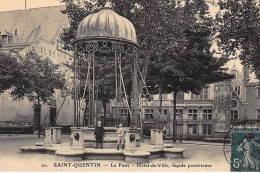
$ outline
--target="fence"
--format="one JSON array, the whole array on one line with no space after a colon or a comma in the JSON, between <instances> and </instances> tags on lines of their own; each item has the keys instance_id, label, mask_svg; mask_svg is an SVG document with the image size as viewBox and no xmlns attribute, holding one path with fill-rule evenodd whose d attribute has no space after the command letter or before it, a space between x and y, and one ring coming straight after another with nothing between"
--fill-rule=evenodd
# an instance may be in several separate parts
<instances>
[{"instance_id":1,"label":"fence","mask_svg":"<svg viewBox=\"0 0 260 173\"><path fill-rule=\"evenodd\" d=\"M178 139L182 136L182 139L193 140L202 140L206 137L208 137L213 136L214 128L215 121L211 120L177 120L177 126L176 131L177 129L177 134L176 138ZM161 129L166 128L166 139L171 139L173 135L173 121L170 121L162 122L159 120L145 120L142 122L143 132L144 130L144 135L149 136L150 136L150 129Z\"/></svg>"}]
</instances>

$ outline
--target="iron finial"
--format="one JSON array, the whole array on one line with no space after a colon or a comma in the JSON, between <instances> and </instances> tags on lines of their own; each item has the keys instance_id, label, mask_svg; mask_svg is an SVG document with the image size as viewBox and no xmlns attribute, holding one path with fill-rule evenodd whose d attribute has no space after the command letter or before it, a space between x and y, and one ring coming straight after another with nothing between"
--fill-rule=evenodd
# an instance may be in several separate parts
<instances>
[{"instance_id":1,"label":"iron finial","mask_svg":"<svg viewBox=\"0 0 260 173\"><path fill-rule=\"evenodd\" d=\"M112 8L112 4L111 4L110 0L106 0L105 6L103 7L108 8Z\"/></svg>"}]
</instances>

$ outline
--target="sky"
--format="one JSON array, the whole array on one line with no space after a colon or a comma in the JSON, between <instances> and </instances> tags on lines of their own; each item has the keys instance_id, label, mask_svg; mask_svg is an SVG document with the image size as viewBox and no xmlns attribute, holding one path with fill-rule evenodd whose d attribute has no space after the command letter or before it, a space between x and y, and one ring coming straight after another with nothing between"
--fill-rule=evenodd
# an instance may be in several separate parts
<instances>
[{"instance_id":1,"label":"sky","mask_svg":"<svg viewBox=\"0 0 260 173\"><path fill-rule=\"evenodd\" d=\"M25 8L25 1L27 1L27 9L41 7L54 6L61 5L65 5L61 3L60 0L0 0L0 12L3 11L21 10L24 10Z\"/></svg>"},{"instance_id":2,"label":"sky","mask_svg":"<svg viewBox=\"0 0 260 173\"><path fill-rule=\"evenodd\" d=\"M62 3L61 4L60 0L0 0L0 12L5 11L20 10L24 10L25 8L25 1L27 1L27 9L33 8L44 7L62 5L66 5ZM242 66L239 60L233 60L229 62L228 61L227 66L230 68L235 64L241 72L242 70ZM210 11L213 13L215 13L218 9L212 6L210 6Z\"/></svg>"}]
</instances>

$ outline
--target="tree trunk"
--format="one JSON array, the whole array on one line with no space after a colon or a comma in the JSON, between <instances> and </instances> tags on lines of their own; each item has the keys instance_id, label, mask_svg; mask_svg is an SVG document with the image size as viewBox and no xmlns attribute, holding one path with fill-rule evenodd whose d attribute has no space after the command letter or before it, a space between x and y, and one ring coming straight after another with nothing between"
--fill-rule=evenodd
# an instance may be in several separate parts
<instances>
[{"instance_id":1,"label":"tree trunk","mask_svg":"<svg viewBox=\"0 0 260 173\"><path fill-rule=\"evenodd\" d=\"M162 128L161 127L161 122L162 108L162 85L163 84L159 83L159 123L156 124L159 126L158 129Z\"/></svg>"},{"instance_id":2,"label":"tree trunk","mask_svg":"<svg viewBox=\"0 0 260 173\"><path fill-rule=\"evenodd\" d=\"M40 125L41 117L41 109L40 100L39 96L37 96L37 100L38 104L37 107L39 107L39 111L38 124L38 138L40 138L41 132L42 128L41 130L41 123Z\"/></svg>"},{"instance_id":3,"label":"tree trunk","mask_svg":"<svg viewBox=\"0 0 260 173\"><path fill-rule=\"evenodd\" d=\"M176 143L177 132L177 128L176 113L176 100L177 92L174 92L173 97L173 143Z\"/></svg>"}]
</instances>

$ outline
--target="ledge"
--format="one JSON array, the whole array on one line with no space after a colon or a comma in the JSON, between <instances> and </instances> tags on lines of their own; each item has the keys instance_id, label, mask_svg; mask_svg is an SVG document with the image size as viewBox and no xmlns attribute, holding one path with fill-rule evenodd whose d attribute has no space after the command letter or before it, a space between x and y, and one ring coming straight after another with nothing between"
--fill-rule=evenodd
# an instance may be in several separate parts
<instances>
[{"instance_id":1,"label":"ledge","mask_svg":"<svg viewBox=\"0 0 260 173\"><path fill-rule=\"evenodd\" d=\"M54 153L58 155L69 156L82 155L86 153L86 150L59 150L61 151L57 151Z\"/></svg>"},{"instance_id":2,"label":"ledge","mask_svg":"<svg viewBox=\"0 0 260 173\"><path fill-rule=\"evenodd\" d=\"M140 157L145 156L149 156L152 154L150 152L144 151L134 151L136 152L125 151L124 154L125 156Z\"/></svg>"},{"instance_id":3,"label":"ledge","mask_svg":"<svg viewBox=\"0 0 260 173\"><path fill-rule=\"evenodd\" d=\"M167 152L180 153L186 152L185 151L185 150L181 148L165 148L164 151Z\"/></svg>"}]
</instances>

